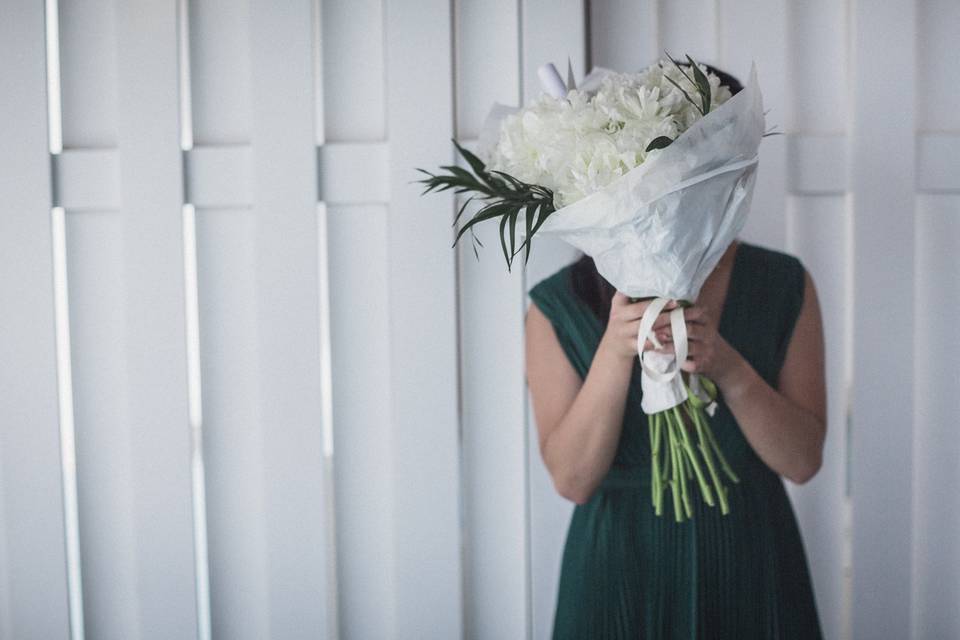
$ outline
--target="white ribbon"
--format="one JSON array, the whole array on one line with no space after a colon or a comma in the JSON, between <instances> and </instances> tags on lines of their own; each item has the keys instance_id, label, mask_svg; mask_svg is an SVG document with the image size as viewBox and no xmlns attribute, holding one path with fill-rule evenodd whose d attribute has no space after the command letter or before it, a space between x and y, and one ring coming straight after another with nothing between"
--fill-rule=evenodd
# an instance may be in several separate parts
<instances>
[{"instance_id":1,"label":"white ribbon","mask_svg":"<svg viewBox=\"0 0 960 640\"><path fill-rule=\"evenodd\" d=\"M659 297L650 302L641 318L637 338L637 349L641 366L642 407L648 415L669 409L682 403L688 399L688 393L682 378L680 365L688 358L688 336L682 307L677 307L670 312L672 336L675 348L673 354L643 350L647 339L659 350L662 345L651 328L670 299ZM706 411L711 417L715 414L716 402L711 400L702 385L698 374L689 374L689 389L701 400L707 404Z\"/></svg>"}]
</instances>

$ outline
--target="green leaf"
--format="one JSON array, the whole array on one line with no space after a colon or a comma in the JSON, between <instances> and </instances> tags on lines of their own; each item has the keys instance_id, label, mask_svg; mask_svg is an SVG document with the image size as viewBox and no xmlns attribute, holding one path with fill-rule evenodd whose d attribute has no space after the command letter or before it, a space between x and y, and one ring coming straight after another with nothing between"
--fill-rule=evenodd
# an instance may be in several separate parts
<instances>
[{"instance_id":1,"label":"green leaf","mask_svg":"<svg viewBox=\"0 0 960 640\"><path fill-rule=\"evenodd\" d=\"M454 138L453 143L460 154L468 163L476 175L482 178L488 175L484 163L474 154L460 145Z\"/></svg>"},{"instance_id":2,"label":"green leaf","mask_svg":"<svg viewBox=\"0 0 960 640\"><path fill-rule=\"evenodd\" d=\"M693 69L694 76L696 80L696 85L701 96L703 104L703 111L704 115L709 113L711 104L711 93L709 81L707 77L700 68L688 54L687 57Z\"/></svg>"},{"instance_id":3,"label":"green leaf","mask_svg":"<svg viewBox=\"0 0 960 640\"><path fill-rule=\"evenodd\" d=\"M532 230L534 220L533 219L536 213L537 205L531 204L526 207L525 214L525 238L522 246L525 250L524 261L524 265L526 265L529 259Z\"/></svg>"},{"instance_id":4,"label":"green leaf","mask_svg":"<svg viewBox=\"0 0 960 640\"><path fill-rule=\"evenodd\" d=\"M507 263L508 269L508 273L511 269L511 259L508 253L505 234L505 227L508 220L508 216L504 215L501 220L500 225L500 230L501 244L504 256Z\"/></svg>"},{"instance_id":5,"label":"green leaf","mask_svg":"<svg viewBox=\"0 0 960 640\"><path fill-rule=\"evenodd\" d=\"M665 50L664 53L677 69L691 84L695 86L695 82L687 73L683 68L680 63L676 60Z\"/></svg>"},{"instance_id":6,"label":"green leaf","mask_svg":"<svg viewBox=\"0 0 960 640\"><path fill-rule=\"evenodd\" d=\"M511 262L517 251L515 250L516 228L516 223L521 209L517 209L510 214L510 242Z\"/></svg>"},{"instance_id":7,"label":"green leaf","mask_svg":"<svg viewBox=\"0 0 960 640\"><path fill-rule=\"evenodd\" d=\"M452 224L455 226L459 220L465 210L470 203L474 200L476 196L472 196L464 201L462 205L459 209Z\"/></svg>"},{"instance_id":8,"label":"green leaf","mask_svg":"<svg viewBox=\"0 0 960 640\"><path fill-rule=\"evenodd\" d=\"M666 136L660 136L653 139L648 145L645 150L647 152L658 149L662 149L670 145L673 141L672 139Z\"/></svg>"},{"instance_id":9,"label":"green leaf","mask_svg":"<svg viewBox=\"0 0 960 640\"><path fill-rule=\"evenodd\" d=\"M701 115L705 115L702 110L701 105L694 101L690 96L678 83L664 73L664 78L672 84L680 91L687 101L691 103L701 114Z\"/></svg>"}]
</instances>

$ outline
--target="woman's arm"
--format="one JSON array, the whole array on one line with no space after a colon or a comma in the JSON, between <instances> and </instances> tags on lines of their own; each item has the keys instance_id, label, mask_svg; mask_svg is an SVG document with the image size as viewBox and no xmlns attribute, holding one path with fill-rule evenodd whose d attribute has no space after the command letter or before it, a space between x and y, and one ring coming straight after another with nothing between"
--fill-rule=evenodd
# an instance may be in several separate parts
<instances>
[{"instance_id":1,"label":"woman's arm","mask_svg":"<svg viewBox=\"0 0 960 640\"><path fill-rule=\"evenodd\" d=\"M610 318L585 380L581 380L564 353L550 322L534 304L530 305L526 318L526 376L531 395L538 435L540 453L560 495L579 504L588 500L611 466L621 432L627 394L634 361L637 356L636 338L640 318L648 302L628 303L626 296L617 292L612 303Z\"/></svg>"},{"instance_id":2,"label":"woman's arm","mask_svg":"<svg viewBox=\"0 0 960 640\"><path fill-rule=\"evenodd\" d=\"M720 336L714 323L707 313L695 305L687 311L690 355L682 369L704 374L716 383L748 441L761 459L773 470L799 485L812 478L820 468L826 429L826 407L824 351L821 316L815 288L809 274L805 272L804 300L790 340L776 389L772 388L733 347Z\"/></svg>"}]
</instances>

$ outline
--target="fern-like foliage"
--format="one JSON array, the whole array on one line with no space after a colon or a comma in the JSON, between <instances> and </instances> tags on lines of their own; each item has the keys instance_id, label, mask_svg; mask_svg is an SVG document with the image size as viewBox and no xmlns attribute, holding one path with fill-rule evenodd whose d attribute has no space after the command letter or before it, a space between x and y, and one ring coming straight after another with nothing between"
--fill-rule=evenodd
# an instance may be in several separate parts
<instances>
[{"instance_id":1,"label":"fern-like foliage","mask_svg":"<svg viewBox=\"0 0 960 640\"><path fill-rule=\"evenodd\" d=\"M475 244L482 245L473 233L473 226L480 222L500 218L499 230L502 248L509 272L515 256L523 249L525 265L529 257L531 240L543 223L555 210L552 191L544 187L524 182L500 171L486 169L485 164L474 154L453 140L453 144L469 166L470 170L455 165L441 166L442 172L435 174L423 169L416 169L428 177L415 181L426 185L421 195L453 189L456 194L467 193L473 194L461 204L452 224L457 225L469 204L475 200L486 202L457 232L453 245L454 247L466 231L470 230ZM523 211L525 239L516 246L516 227ZM473 251L478 258L476 245Z\"/></svg>"}]
</instances>

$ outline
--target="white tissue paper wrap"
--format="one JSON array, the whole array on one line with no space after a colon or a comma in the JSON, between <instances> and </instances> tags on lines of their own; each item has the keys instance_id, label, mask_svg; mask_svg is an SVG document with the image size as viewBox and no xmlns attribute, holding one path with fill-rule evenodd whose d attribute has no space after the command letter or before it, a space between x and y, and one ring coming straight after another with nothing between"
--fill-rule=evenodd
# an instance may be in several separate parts
<instances>
[{"instance_id":1,"label":"white tissue paper wrap","mask_svg":"<svg viewBox=\"0 0 960 640\"><path fill-rule=\"evenodd\" d=\"M648 155L647 160L604 188L552 213L537 233L557 236L593 258L599 273L618 290L631 297L695 301L704 282L743 227L750 206L758 163L758 149L765 127L762 99L754 64L745 88L689 127L666 148ZM646 338L659 345L652 333L643 331L644 321L637 340L642 368L643 408L649 415L680 404L688 398L674 355L642 350ZM501 118L515 110L495 104L481 132L479 150L496 143ZM583 82L580 90L589 90L607 70L595 69ZM673 326L675 352L686 353L686 337L677 335L677 322ZM650 304L645 315L650 327L663 304ZM690 386L702 398L699 381L691 375ZM682 308L670 313L682 323ZM517 225L518 230L526 229L522 218Z\"/></svg>"}]
</instances>

